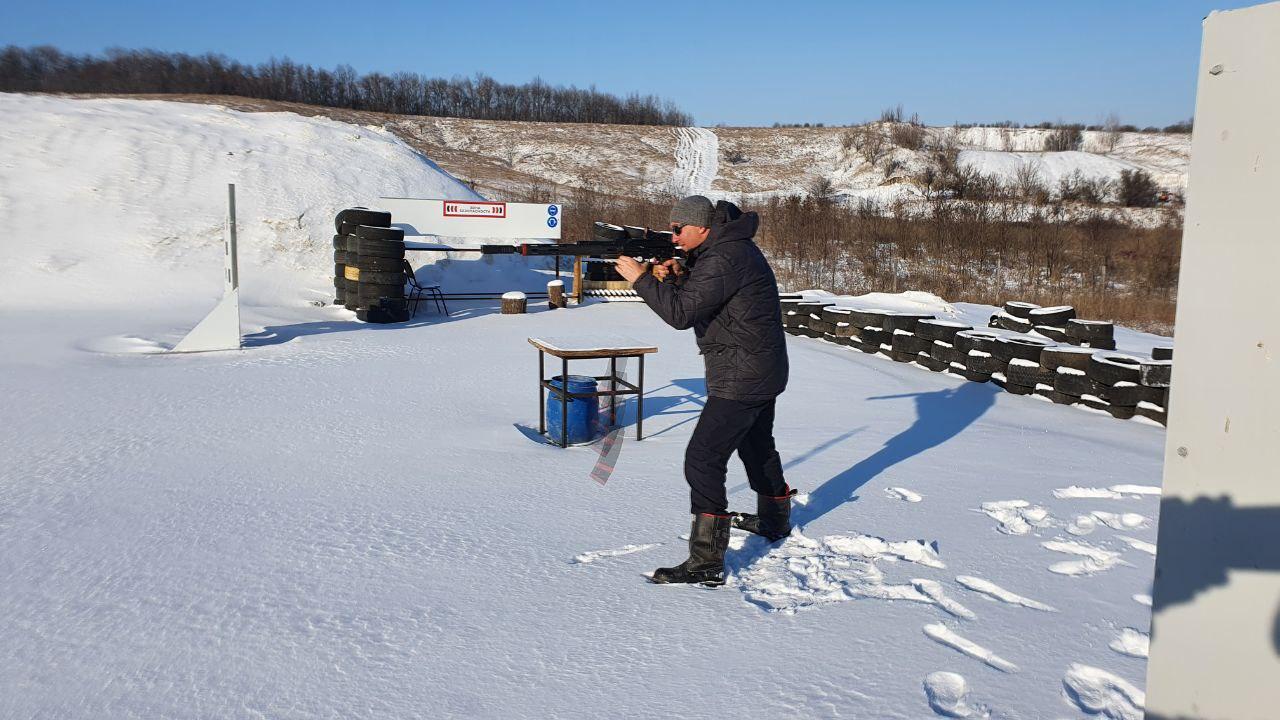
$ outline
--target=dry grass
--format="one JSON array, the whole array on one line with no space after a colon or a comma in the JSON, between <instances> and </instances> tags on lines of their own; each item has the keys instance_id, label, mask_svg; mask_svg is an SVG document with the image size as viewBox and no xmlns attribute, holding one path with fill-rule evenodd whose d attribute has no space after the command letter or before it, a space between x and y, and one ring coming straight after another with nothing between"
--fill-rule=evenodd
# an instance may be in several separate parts
<instances>
[{"instance_id":1,"label":"dry grass","mask_svg":"<svg viewBox=\"0 0 1280 720\"><path fill-rule=\"evenodd\" d=\"M1031 212L982 203L934 202L929 216L908 214L900 208L846 207L818 198L789 197L746 208L761 213L762 225L757 241L767 253L782 286L792 289L819 288L838 293L929 291L951 301L997 304L1014 298L1044 305L1075 305L1081 317L1112 320L1130 327L1169 334L1174 320L1181 228L1174 223L1152 228L1133 228L1096 211L1066 222L1048 209ZM565 238L589 238L590 223L597 220L665 228L671 198L638 199L578 191L567 204Z\"/></svg>"}]
</instances>

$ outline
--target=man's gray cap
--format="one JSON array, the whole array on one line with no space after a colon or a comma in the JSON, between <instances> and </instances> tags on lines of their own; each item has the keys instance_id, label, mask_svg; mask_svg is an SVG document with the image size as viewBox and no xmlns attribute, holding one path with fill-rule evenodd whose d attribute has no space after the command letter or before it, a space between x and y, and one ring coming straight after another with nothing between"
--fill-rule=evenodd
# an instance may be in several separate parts
<instances>
[{"instance_id":1,"label":"man's gray cap","mask_svg":"<svg viewBox=\"0 0 1280 720\"><path fill-rule=\"evenodd\" d=\"M707 228L711 227L714 214L714 206L707 197L700 195L692 195L679 200L672 209L669 222L682 225L692 225Z\"/></svg>"}]
</instances>

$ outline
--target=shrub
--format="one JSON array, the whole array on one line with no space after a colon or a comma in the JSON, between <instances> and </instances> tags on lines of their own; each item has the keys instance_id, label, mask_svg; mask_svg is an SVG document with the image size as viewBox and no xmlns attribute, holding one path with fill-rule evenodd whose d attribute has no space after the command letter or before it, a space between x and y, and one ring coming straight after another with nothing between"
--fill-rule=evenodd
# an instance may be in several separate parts
<instances>
[{"instance_id":1,"label":"shrub","mask_svg":"<svg viewBox=\"0 0 1280 720\"><path fill-rule=\"evenodd\" d=\"M1149 174L1142 170L1121 170L1117 192L1119 203L1127 207L1155 207L1158 203L1160 190Z\"/></svg>"},{"instance_id":2,"label":"shrub","mask_svg":"<svg viewBox=\"0 0 1280 720\"><path fill-rule=\"evenodd\" d=\"M1083 144L1083 134L1080 126L1076 125L1061 126L1047 135L1044 142L1044 151L1050 152L1079 151Z\"/></svg>"},{"instance_id":3,"label":"shrub","mask_svg":"<svg viewBox=\"0 0 1280 720\"><path fill-rule=\"evenodd\" d=\"M913 114L909 121L893 123L890 127L890 140L896 145L911 150L919 150L924 146L927 136L927 130L920 121L918 115Z\"/></svg>"},{"instance_id":4,"label":"shrub","mask_svg":"<svg viewBox=\"0 0 1280 720\"><path fill-rule=\"evenodd\" d=\"M1078 202L1091 205L1103 204L1111 196L1113 189L1112 182L1104 178L1088 178L1078 169L1059 180L1059 198L1064 201Z\"/></svg>"}]
</instances>

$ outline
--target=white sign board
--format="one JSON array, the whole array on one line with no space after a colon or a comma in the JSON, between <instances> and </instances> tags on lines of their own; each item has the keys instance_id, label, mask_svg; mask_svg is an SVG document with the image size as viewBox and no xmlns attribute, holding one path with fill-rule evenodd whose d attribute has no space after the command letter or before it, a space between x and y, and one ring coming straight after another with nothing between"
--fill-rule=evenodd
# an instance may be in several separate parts
<instances>
[{"instance_id":1,"label":"white sign board","mask_svg":"<svg viewBox=\"0 0 1280 720\"><path fill-rule=\"evenodd\" d=\"M562 205L556 204L490 202L484 201L400 198L379 198L378 203L381 208L392 213L392 226L404 229L406 236L427 236L519 240L548 239L557 240L561 238Z\"/></svg>"}]
</instances>

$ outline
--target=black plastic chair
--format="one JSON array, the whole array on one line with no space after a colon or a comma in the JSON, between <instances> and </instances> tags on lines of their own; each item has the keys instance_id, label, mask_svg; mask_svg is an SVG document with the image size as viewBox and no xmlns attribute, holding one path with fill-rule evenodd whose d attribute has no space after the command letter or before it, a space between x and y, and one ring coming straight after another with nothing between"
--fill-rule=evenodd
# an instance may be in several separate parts
<instances>
[{"instance_id":1,"label":"black plastic chair","mask_svg":"<svg viewBox=\"0 0 1280 720\"><path fill-rule=\"evenodd\" d=\"M405 258L402 262L406 282L409 287L409 295L407 299L412 304L411 317L416 316L418 305L424 297L435 302L438 310L448 316L448 312L440 284L433 284L423 285L418 280L415 272L409 261Z\"/></svg>"}]
</instances>

